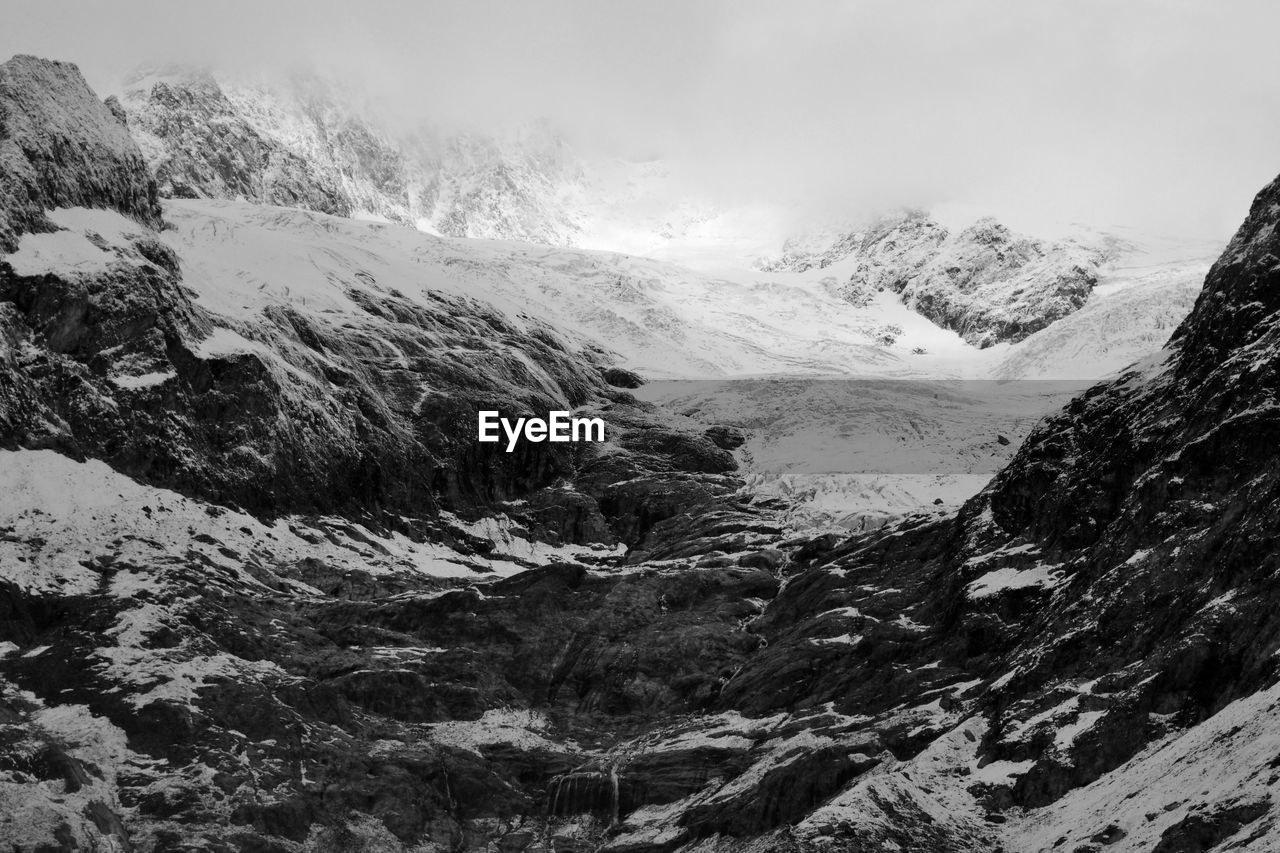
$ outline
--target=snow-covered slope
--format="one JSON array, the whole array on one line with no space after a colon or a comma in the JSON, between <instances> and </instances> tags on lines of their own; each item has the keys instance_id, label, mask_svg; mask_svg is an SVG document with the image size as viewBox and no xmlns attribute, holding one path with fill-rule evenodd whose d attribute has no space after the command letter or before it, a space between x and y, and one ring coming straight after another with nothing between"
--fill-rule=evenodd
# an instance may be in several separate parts
<instances>
[{"instance_id":1,"label":"snow-covered slope","mask_svg":"<svg viewBox=\"0 0 1280 853\"><path fill-rule=\"evenodd\" d=\"M694 378L772 374L921 375L932 370L948 376L962 368L955 358L970 349L955 334L939 329L888 296L854 308L831 291L834 278L740 271L719 276L640 257L510 242L444 239L401 228L243 203L175 200L166 207L174 227L165 237L184 260L185 279L200 295L201 304L231 315L259 312L271 305L298 302L317 312L351 307L343 291L351 282L370 281L413 295L432 290L482 299L510 313L549 323L583 344L607 348L626 366L649 377Z\"/></svg>"},{"instance_id":2,"label":"snow-covered slope","mask_svg":"<svg viewBox=\"0 0 1280 853\"><path fill-rule=\"evenodd\" d=\"M984 217L954 232L922 211L907 211L835 236L829 246L815 237L786 244L781 257L763 264L762 268L802 271L828 267L850 258L853 264L841 284L842 294L857 305L879 292L897 293L903 302L941 325L954 330L979 347L1020 340L1084 305L1104 266L1126 247L1104 234L1089 242L1076 239L1048 241L1016 234L992 217Z\"/></svg>"},{"instance_id":3,"label":"snow-covered slope","mask_svg":"<svg viewBox=\"0 0 1280 853\"><path fill-rule=\"evenodd\" d=\"M467 553L440 543L418 541L384 530L376 531L337 516L287 516L266 523L245 512L218 508L167 489L143 485L95 460L77 462L54 451L3 451L3 475L0 479L0 514L9 537L0 542L0 561L13 568L5 578L27 589L89 595L101 581L101 569L83 560L95 543L115 539L124 524L130 532L116 543L115 558L125 562L177 562L190 554L192 529L204 537L195 545L208 571L236 576L252 584L254 571L262 566L306 566L308 560L323 563L325 568L308 578L298 573L291 581L302 594L316 592L310 584L359 580L392 588L410 578L419 583L440 579L444 587L485 574L508 575L537 564L614 551L584 547L556 547L503 533L503 518L480 525L449 519L461 529L489 540L494 548L483 553Z\"/></svg>"},{"instance_id":4,"label":"snow-covered slope","mask_svg":"<svg viewBox=\"0 0 1280 853\"><path fill-rule=\"evenodd\" d=\"M1118 231L1125 247L1100 273L1099 279L1082 308L1010 347L1001 349L990 370L997 379L1073 379L1102 377L1119 371L1160 349L1192 307L1208 269L1221 247L1216 241L1164 238Z\"/></svg>"},{"instance_id":5,"label":"snow-covered slope","mask_svg":"<svg viewBox=\"0 0 1280 853\"><path fill-rule=\"evenodd\" d=\"M313 212L218 201L176 201L159 210L139 152L70 67L26 59L0 69L0 105L6 117L0 286L0 844L27 850L271 850L280 853L589 850L635 853L894 851L1264 851L1277 849L1277 548L1280 180L1264 190L1168 345L1134 369L1090 388L1016 441L1044 401L1017 382L982 387L892 380L987 371L1033 340L979 351L891 300L857 307L839 296L843 259L816 271L707 275L633 257L497 242L453 240ZM787 502L751 493L733 473L732 447L769 465L795 458L804 476L828 476L834 459L918 477L947 461L967 477L998 460L997 476L958 510L898 519L881 530L815 535L789 530ZM561 405L608 417L610 441L556 453L543 444L509 455L476 449L474 410L497 403L534 411ZM687 392L609 387L612 364L769 375ZM1136 269L1100 279L1085 306L1178 283L1198 261L1171 275ZM835 367L881 375L855 395L812 376ZM1151 330L1099 323L1116 353ZM1047 338L1027 364L1043 368L1068 344ZM698 417L665 414L634 399L648 393Z\"/></svg>"},{"instance_id":6,"label":"snow-covered slope","mask_svg":"<svg viewBox=\"0 0 1280 853\"><path fill-rule=\"evenodd\" d=\"M1157 347L1216 248L1197 243L1192 254L1153 260L1149 238L1122 230L1068 228L1054 240L1018 235L990 217L973 219L913 211L814 232L777 244L798 213L764 205L722 205L693 195L671 164L584 158L545 122L494 135L396 126L353 86L301 72L250 77L176 66L139 70L120 89L124 112L167 196L244 200L408 225L435 234L624 252L668 262L621 262L614 283L604 274L569 273L600 299L556 298L543 286L543 303L559 317L571 316L654 376L709 376L785 372L946 376L1096 376L1119 368ZM556 278L581 262L531 251L521 278ZM954 332L970 344L999 350L980 357L932 324ZM1087 315L1057 332L1054 325L1082 308ZM857 311L835 310L830 297L843 298ZM762 273L745 270L754 259L768 256ZM653 290L639 298L611 290ZM488 264L480 251L467 265Z\"/></svg>"},{"instance_id":7,"label":"snow-covered slope","mask_svg":"<svg viewBox=\"0 0 1280 853\"><path fill-rule=\"evenodd\" d=\"M673 249L679 255L709 247L746 252L759 250L759 244L743 241L746 233L758 241L768 215L748 209L723 212L708 200L694 200L673 181L668 164L582 157L549 123L538 122L492 133L429 126L412 127L388 117L354 86L302 71L248 76L182 66L140 68L122 81L119 98L132 130L157 174L161 193L166 197L239 199L401 224L439 235L511 240L662 255Z\"/></svg>"}]
</instances>

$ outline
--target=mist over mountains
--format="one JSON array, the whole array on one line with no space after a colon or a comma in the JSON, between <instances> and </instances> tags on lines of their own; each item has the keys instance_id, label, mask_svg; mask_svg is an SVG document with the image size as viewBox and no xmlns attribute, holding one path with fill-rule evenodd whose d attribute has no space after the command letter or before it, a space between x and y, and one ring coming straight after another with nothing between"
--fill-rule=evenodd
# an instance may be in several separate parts
<instances>
[{"instance_id":1,"label":"mist over mountains","mask_svg":"<svg viewBox=\"0 0 1280 853\"><path fill-rule=\"evenodd\" d=\"M1015 234L992 217L980 219L954 234L923 211L891 212L836 234L831 244L808 251L800 247L821 237L760 230L790 228L781 213L765 223L749 212L679 195L663 162L587 161L545 122L523 127L501 137L443 133L430 127L417 134L395 134L370 111L363 112L351 90L304 72L249 81L220 80L209 70L171 67L136 71L127 77L118 102L166 197L228 199L294 207L358 219L392 222L433 234L637 252L705 265L742 266L752 263L767 272L806 272L856 255L856 269L838 286L840 296L862 307L878 292L896 293L904 304L979 347L1021 340L1082 307L1107 267L1142 250L1118 235L1078 230L1065 240L1047 241Z\"/></svg>"},{"instance_id":2,"label":"mist over mountains","mask_svg":"<svg viewBox=\"0 0 1280 853\"><path fill-rule=\"evenodd\" d=\"M861 200L842 210L749 204L751 192L698 194L675 163L597 156L546 121L488 132L396 116L325 76L211 72L201 63L141 68L104 100L73 64L20 54L0 65L0 846L17 851L680 853L1268 852L1280 845L1276 430L1280 356L1280 178L1260 190L1228 245L1095 221L1039 232L990 216ZM710 3L673 36L672 67L651 72L715 92L718 61L813 29L798 20L772 31L751 8L729 29ZM603 441L481 443L478 413L537 418L555 411L604 422ZM782 63L738 80L737 99L765 98L779 126L814 99L776 97L793 77ZM632 37L581 42L581 51L617 61L581 91L625 78L655 28L650 20ZM459 69L515 69L492 58L548 24L515 12ZM708 69L691 76L682 50L704 47ZM279 12L265 10L248 44L276 30ZM805 43L859 44L837 26ZM390 45L422 37L407 13ZM1023 89L1016 81L974 97L1006 100ZM167 11L138 27L164 30Z\"/></svg>"},{"instance_id":3,"label":"mist over mountains","mask_svg":"<svg viewBox=\"0 0 1280 853\"><path fill-rule=\"evenodd\" d=\"M134 71L123 80L120 102L166 197L236 199L295 207L353 218L394 222L444 236L519 240L550 245L606 248L609 241L659 242L680 236L716 214L672 193L668 169L662 162L589 161L573 150L547 120L517 126L497 135L427 126L406 130L362 104L355 90L305 71L237 79L203 69L171 66Z\"/></svg>"}]
</instances>

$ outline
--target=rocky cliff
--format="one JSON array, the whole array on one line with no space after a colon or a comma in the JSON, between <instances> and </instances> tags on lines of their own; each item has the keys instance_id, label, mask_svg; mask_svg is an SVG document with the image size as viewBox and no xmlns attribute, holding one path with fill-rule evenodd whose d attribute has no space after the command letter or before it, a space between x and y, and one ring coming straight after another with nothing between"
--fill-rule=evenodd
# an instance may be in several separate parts
<instances>
[{"instance_id":1,"label":"rocky cliff","mask_svg":"<svg viewBox=\"0 0 1280 853\"><path fill-rule=\"evenodd\" d=\"M261 131L240 114L210 73L199 71L183 71L169 76L132 81L135 87L128 90L123 104L129 105L125 115L133 133L143 141L162 196L182 198L241 198L267 204L296 207L344 216L353 213L352 200L343 193L336 176L316 162L302 156Z\"/></svg>"},{"instance_id":2,"label":"rocky cliff","mask_svg":"<svg viewBox=\"0 0 1280 853\"><path fill-rule=\"evenodd\" d=\"M14 249L1 257L0 439L6 458L4 653L49 629L79 631L71 617L45 623L36 610L68 593L129 634L82 637L98 650L68 651L67 670L42 660L41 672L76 678L94 695L115 697L86 716L108 732L134 710L149 708L130 730L194 749L182 763L211 747L212 717L181 733L149 715L163 707L203 717L198 696L208 678L254 679L187 618L212 613L209 600L182 616L176 599L150 610L158 591L200 597L217 586L230 593L227 629L253 643L241 606L295 607L299 590L325 588L340 601L407 592L424 602L470 578L485 580L563 556L603 563L669 546L661 525L672 521L686 547L706 536L739 544L777 533L766 512L734 496L733 458L699 428L662 415L609 384L635 378L608 366L607 356L533 318L510 316L451 287L410 297L362 268L323 278L329 306L273 300L248 313L232 311L233 293L197 266L197 289L184 282L183 261L156 229L160 216L146 164L108 105L98 102L73 68L21 57L5 65L6 123L24 158L16 177L33 176L23 198L4 209ZM40 692L22 693L18 676L5 686L4 835L16 845L165 844L249 820L249 838L278 830L273 817L257 832L254 806L136 828L122 824L139 806L120 788L122 752L85 764L68 754L89 735L62 738L42 722ZM513 416L566 408L607 418L607 443L577 447L527 443L511 455L475 442L476 411L493 407ZM477 660L461 664L455 700L426 700L436 711L393 713L388 720L470 719L515 697L508 687L472 694ZM141 570L152 592L115 590L82 573L117 564ZM375 703L419 702L381 685L384 675L354 673L353 690ZM49 766L70 768L79 797L45 802L40 792ZM178 632L159 658L151 659L154 614ZM256 699L231 699L236 714L268 712L261 684ZM415 675L400 686L418 694L425 683ZM251 603L272 588L285 597ZM81 556L65 562L69 541ZM308 226L326 222L296 212ZM671 700L698 692L691 684Z\"/></svg>"},{"instance_id":3,"label":"rocky cliff","mask_svg":"<svg viewBox=\"0 0 1280 853\"><path fill-rule=\"evenodd\" d=\"M632 383L586 342L464 294L444 279L411 289L371 257L316 267L221 278L156 231L156 210L132 207L147 174L110 113L66 67L19 59L26 82L7 95L5 125L35 128L22 150L31 172L65 184L34 213L4 208L14 235L0 262L0 837L12 850L271 851L477 850L1268 851L1280 843L1275 797L1280 701L1276 680L1276 420L1280 182L1265 188L1165 353L1085 394L1042 423L990 486L953 516L917 516L864 536L787 536L776 522L776 506L739 492L728 452L742 437L661 414L605 381ZM472 439L474 409L497 400L602 413L610 424L607 445L486 454ZM59 142L97 125L120 145L84 170L56 168ZM326 216L284 210L270 236L284 258L306 229L341 230ZM75 119L22 110L46 97L78 104ZM245 222L205 215L198 229L247 235Z\"/></svg>"},{"instance_id":4,"label":"rocky cliff","mask_svg":"<svg viewBox=\"0 0 1280 853\"><path fill-rule=\"evenodd\" d=\"M110 207L147 225L158 225L160 216L155 185L134 142L120 120L94 97L77 68L71 64L48 62L28 56L17 56L0 66L0 250L13 251L18 233L49 228L43 216L45 209L74 206Z\"/></svg>"},{"instance_id":5,"label":"rocky cliff","mask_svg":"<svg viewBox=\"0 0 1280 853\"><path fill-rule=\"evenodd\" d=\"M523 496L575 471L577 461L558 445L534 446L521 458L475 450L475 411L490 406L516 414L629 405L603 378L608 359L535 319L514 317L463 295L464 287L411 299L365 270L349 269L324 281L344 311L318 313L288 302L271 302L249 315L209 309L227 294L224 283L203 279L195 291L184 282L181 260L156 231L158 207L138 208L135 188L154 189L137 148L74 71L20 58L6 74L27 73L14 88L11 125L30 128L31 172L57 176L40 217L48 233L27 233L0 266L11 402L2 413L4 447L55 447L74 456L101 458L136 478L261 512L378 512L431 517L447 493L451 510L464 511ZM69 146L91 155L103 145L91 136L101 129L118 149L87 167L84 188L75 169L39 159ZM74 93L74 111L18 113L30 89L56 101L48 76ZM137 214L133 221L79 208L83 205ZM720 451L703 438L690 447L711 457ZM715 470L730 470L732 461L707 462Z\"/></svg>"},{"instance_id":6,"label":"rocky cliff","mask_svg":"<svg viewBox=\"0 0 1280 853\"><path fill-rule=\"evenodd\" d=\"M387 122L359 106L359 97L314 75L299 72L252 80L218 77L208 70L178 66L140 69L124 80L121 104L158 181L161 194L166 197L235 199L394 222L449 236L513 239L553 245L572 245L582 223L571 197L583 180L582 167L555 133L545 126L526 127L504 139L471 133L445 134L432 129L391 131Z\"/></svg>"},{"instance_id":7,"label":"rocky cliff","mask_svg":"<svg viewBox=\"0 0 1280 853\"><path fill-rule=\"evenodd\" d=\"M938 736L905 756L896 778L869 777L839 794L801 824L807 837L878 849L894 841L919 849L973 849L976 827L1015 850L1151 850L1268 849L1276 843L1270 753L1256 745L1274 726L1276 627L1272 626L1276 484L1270 434L1274 408L1277 320L1272 265L1278 184L1261 191L1245 223L1209 275L1195 309L1160 356L1091 391L1037 427L1011 463L954 519L845 543L786 587L761 621L770 643L735 679L743 686L731 702L753 713L830 702L843 713L877 716L903 713L930 696L938 697ZM804 615L838 605L856 609L856 647L840 668L825 666ZM945 788L964 788L983 813L967 824ZM952 810L944 828L930 819L941 807ZM921 690L921 676L947 689Z\"/></svg>"},{"instance_id":8,"label":"rocky cliff","mask_svg":"<svg viewBox=\"0 0 1280 853\"><path fill-rule=\"evenodd\" d=\"M119 106L157 178L160 195L171 198L233 199L396 223L447 236L506 239L556 246L585 245L654 250L709 238L719 211L669 196L661 164L585 161L547 124L534 124L503 135L448 132L438 128L396 129L349 89L306 72L246 79L194 67L140 68L124 81ZM855 258L852 269L841 268L840 295L860 309L881 290L978 347L1021 340L1082 307L1118 247L1113 239L1049 241L1019 235L989 218L954 233L921 212L908 212L840 233L828 241L788 242L779 258L761 265L764 271L808 271Z\"/></svg>"}]
</instances>

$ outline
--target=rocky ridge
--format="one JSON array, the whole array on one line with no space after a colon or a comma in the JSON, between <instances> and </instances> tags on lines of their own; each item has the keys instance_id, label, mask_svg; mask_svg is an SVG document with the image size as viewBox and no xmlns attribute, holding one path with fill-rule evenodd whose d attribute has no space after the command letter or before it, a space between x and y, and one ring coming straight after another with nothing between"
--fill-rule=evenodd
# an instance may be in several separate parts
<instances>
[{"instance_id":1,"label":"rocky ridge","mask_svg":"<svg viewBox=\"0 0 1280 853\"><path fill-rule=\"evenodd\" d=\"M255 81L221 77L206 69L174 66L139 69L124 80L120 102L165 197L234 199L393 222L448 236L513 239L553 245L573 245L581 224L571 198L584 180L581 164L545 124L524 128L505 140L472 133L444 134L432 130L410 133L392 132L375 116L358 107L356 97L313 75L300 72Z\"/></svg>"},{"instance_id":2,"label":"rocky ridge","mask_svg":"<svg viewBox=\"0 0 1280 853\"><path fill-rule=\"evenodd\" d=\"M764 270L800 272L815 268L823 269L848 257L857 260L850 275L840 284L840 292L853 304L865 304L876 291L896 293L903 302L941 326L958 332L971 344L984 348L1005 341L1018 342L1084 306L1105 265L1119 249L1114 239L1103 239L1095 246L1073 241L1048 241L1017 235L991 217L983 218L954 233L922 211L909 211L839 235L825 248L791 241L779 258L761 264Z\"/></svg>"},{"instance_id":3,"label":"rocky ridge","mask_svg":"<svg viewBox=\"0 0 1280 853\"><path fill-rule=\"evenodd\" d=\"M81 176L42 160L64 147L93 152L102 127L121 149L93 164L75 190L40 198L42 217L12 215L17 247L0 261L4 369L0 376L0 433L14 503L6 513L4 653L50 629L101 648L64 649L66 666L40 661L40 678L77 678L93 696L115 696L80 719L121 721L148 707L128 728L128 748L99 759L87 773L38 717L49 682L5 681L5 833L18 845L168 844L204 830L244 838L271 836L280 826L239 806L143 828L121 823L139 807L118 772L145 732L207 768L224 761L203 752L231 731L257 727L197 711L204 683L267 680L224 708L273 715L276 665L238 645L263 628L242 607L291 610L322 587L335 601L404 594L431 601L466 579L507 574L561 555L609 565L621 547L639 555L664 549L663 523L677 519L681 545L702 553L699 538L741 545L778 532L767 511L735 496L732 457L699 428L664 416L608 383L634 384L634 377L535 319L511 317L484 303L436 290L414 300L364 274L329 282L347 305L338 317L274 303L252 319L221 314L200 303L217 293L185 286L181 260L156 231L158 209L136 209L134 186L155 194L146 166L109 107L95 99L71 67L21 58L5 65L7 126L34 129L22 152L33 175ZM474 443L475 411L489 406L527 414L559 407L607 417L609 442L575 449L529 443L510 455ZM105 633L64 613L45 623L39 608L66 593L120 628ZM68 768L87 799L41 801L48 767ZM215 639L194 623L219 610L206 595L223 591L227 634ZM146 537L123 533L129 514L169 519ZM75 482L68 488L103 513L55 511L70 495L48 485ZM151 715L162 707L205 720L181 732ZM393 697L376 672L351 682L359 695ZM404 722L474 717L449 703ZM79 113L26 108L66 92ZM459 696L478 712L492 697L459 683ZM108 512L110 493L138 492L148 496ZM112 468L78 470L68 459L104 459ZM68 541L86 546L81 557L64 562ZM462 681L471 682L476 663L458 661ZM103 579L119 570L131 576L120 588ZM143 787L168 783L146 772L136 779ZM460 827L456 814L434 831ZM178 599L204 601L190 611ZM400 686L421 690L418 676ZM29 221L46 230L17 231Z\"/></svg>"},{"instance_id":4,"label":"rocky ridge","mask_svg":"<svg viewBox=\"0 0 1280 853\"><path fill-rule=\"evenodd\" d=\"M427 299L354 275L333 284L349 305L297 297L258 316L216 311L132 197L148 176L126 144L66 192L77 209L10 217L15 243L0 259L0 453L0 578L0 838L17 850L727 850L1272 850L1278 840L1275 669L1275 418L1280 180L1264 189L1164 354L1084 394L1038 427L990 485L956 514L917 516L863 536L787 536L775 522L776 507L739 492L728 452L742 437L664 416L606 382L608 359L554 329L437 287ZM583 452L478 456L466 430L476 405L514 396L532 410L552 403L608 416L612 442ZM22 59L30 84L75 99L92 121L50 121L43 132L91 151L111 112L61 66ZM581 544L548 560L499 559L490 530L500 521L528 542ZM51 172L58 145L23 145L32 173ZM6 127L33 95L6 95Z\"/></svg>"},{"instance_id":5,"label":"rocky ridge","mask_svg":"<svg viewBox=\"0 0 1280 853\"><path fill-rule=\"evenodd\" d=\"M349 90L305 72L245 79L196 67L141 68L124 80L119 106L157 177L160 195L173 198L233 199L396 223L445 236L508 239L554 246L609 245L658 251L672 241L696 240L721 214L689 200L661 202L662 164L591 163L576 155L550 126L536 123L500 137L438 130L396 131ZM989 218L953 233L921 212L906 212L822 240L788 241L778 259L760 264L763 271L808 271L856 256L856 269L842 272L837 292L861 309L879 292L893 293L910 308L979 347L1020 341L1080 308L1120 247L1116 239L1047 241L1017 235Z\"/></svg>"},{"instance_id":6,"label":"rocky ridge","mask_svg":"<svg viewBox=\"0 0 1280 853\"><path fill-rule=\"evenodd\" d=\"M100 202L154 227L161 221L156 186L147 173L141 155L120 120L96 100L76 66L66 63L52 63L27 56L18 56L4 63L0 84L0 215L0 250L13 251L20 232L49 229L44 210Z\"/></svg>"}]
</instances>

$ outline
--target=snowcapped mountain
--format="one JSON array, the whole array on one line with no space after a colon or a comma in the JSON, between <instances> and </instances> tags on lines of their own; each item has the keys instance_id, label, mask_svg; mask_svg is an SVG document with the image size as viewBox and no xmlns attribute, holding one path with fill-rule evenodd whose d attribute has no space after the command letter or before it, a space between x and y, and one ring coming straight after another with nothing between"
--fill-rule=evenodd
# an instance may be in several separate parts
<instances>
[{"instance_id":1,"label":"snowcapped mountain","mask_svg":"<svg viewBox=\"0 0 1280 853\"><path fill-rule=\"evenodd\" d=\"M1116 237L1097 234L1092 244L1078 240L1048 241L1017 235L993 218L985 217L954 233L922 211L907 211L840 234L825 246L811 238L788 241L780 258L764 263L762 269L800 271L824 269L846 258L855 258L855 265L841 285L841 293L854 304L862 304L876 292L897 293L902 301L943 327L955 330L974 346L985 347L1006 341L1017 342L1082 307L1105 266L1127 249Z\"/></svg>"},{"instance_id":2,"label":"snowcapped mountain","mask_svg":"<svg viewBox=\"0 0 1280 853\"><path fill-rule=\"evenodd\" d=\"M884 293L857 309L840 298L830 270L716 276L638 257L506 242L441 240L409 229L245 203L173 200L165 207L168 226L159 239L182 260L183 284L195 295L194 306L212 312L228 329L230 353L280 341L279 317L302 314L308 327L342 318L349 328L370 323L350 290L371 284L420 299L483 300L510 318L547 330L600 364L628 368L655 382L635 393L676 413L698 412L700 419L741 429L749 439L736 455L754 491L786 497L797 506L796 519L841 521L858 527L941 505L954 508L977 492L1014 447L995 444L996 435L1018 439L1044 414L1076 390L1082 377L1106 374L1159 345L1134 337L1140 323L1124 308L1133 293L1170 313L1178 310L1159 264L1154 282L1107 278L1109 291L1082 311L1115 313L1117 326L1091 323L1090 360L1065 358L1081 339L1057 335L979 351ZM100 255L88 240L120 232L122 225L60 212L60 249L46 252L31 238L13 258L14 267L34 276L63 270L76 232L88 260ZM373 326L361 338L390 368L414 363L399 331ZM1007 371L1006 378L1062 378L1078 384L1034 385L1013 395L979 381L994 369ZM920 479L919 459L939 460L958 453L977 453L971 466ZM284 343L284 364L306 370L314 356ZM916 461L904 468L884 467L894 446ZM928 454L904 437L928 434L937 446ZM145 363L136 368L143 375L167 377L172 370ZM885 382L884 392L867 396L871 376ZM950 403L941 413L934 398L940 387ZM326 354L348 344L327 343ZM799 403L782 405L793 392Z\"/></svg>"},{"instance_id":3,"label":"snowcapped mountain","mask_svg":"<svg viewBox=\"0 0 1280 853\"><path fill-rule=\"evenodd\" d=\"M183 198L227 198L296 207L339 215L396 222L436 233L472 237L503 237L559 245L571 243L578 229L566 197L581 180L581 168L566 154L562 141L544 127L526 128L507 141L466 134L448 136L393 133L351 93L312 74L296 73L249 80L217 77L206 69L173 67L139 70L124 80L121 99L132 129L155 170L162 195Z\"/></svg>"},{"instance_id":4,"label":"snowcapped mountain","mask_svg":"<svg viewBox=\"0 0 1280 853\"><path fill-rule=\"evenodd\" d=\"M780 260L751 271L740 260L757 253L749 236L777 226L766 218L672 199L671 173L665 164L594 163L579 159L544 125L503 140L477 136L393 138L351 92L307 75L253 80L216 78L207 71L173 68L134 76L124 90L130 125L166 194L241 198L264 206L170 203L168 244L184 258L187 286L198 284L202 301L233 317L294 303L331 304L335 287L369 275L406 293L433 286L461 296L480 295L514 316L533 314L579 345L651 379L813 376L909 379L1054 378L1073 380L1106 375L1154 351L1186 309L1213 250L1161 256L1146 237L1081 232L1057 241L1019 237L989 218L951 227L917 211L789 242ZM805 524L829 521L856 527L961 503L978 491L1005 452L998 447L976 468L921 480L915 473L859 468L868 453L882 453L897 428L879 421L854 431L837 424L861 421L861 399L840 393L772 420L741 403L758 397L748 386L695 383L648 395L674 411L699 410L746 432L749 440L736 456L754 490L788 498ZM1017 439L1032 425L1024 416L1012 425L990 395L951 388L948 393L967 402L967 421L992 427L954 439L988 448L995 434ZM433 241L407 228L385 228L284 212L271 204L460 233L511 236L520 242ZM711 262L706 272L668 261L547 245L575 242ZM893 418L930 420L907 383ZM975 347L1043 325L1083 300L1084 309L1018 342ZM1049 406L1069 393L1065 386L1027 397ZM428 188L463 185L491 190L440 195ZM427 221L446 210L455 227Z\"/></svg>"},{"instance_id":5,"label":"snowcapped mountain","mask_svg":"<svg viewBox=\"0 0 1280 853\"><path fill-rule=\"evenodd\" d=\"M180 66L140 69L124 79L118 101L156 174L162 197L236 199L407 225L431 234L646 252L705 228L721 216L711 205L676 195L668 185L670 174L664 163L585 159L544 121L523 125L494 135L432 127L405 128L386 118L353 88L306 72L245 77Z\"/></svg>"},{"instance_id":6,"label":"snowcapped mountain","mask_svg":"<svg viewBox=\"0 0 1280 853\"><path fill-rule=\"evenodd\" d=\"M545 122L493 136L434 128L397 129L351 87L302 72L249 78L177 66L137 71L124 82L119 102L165 197L241 200L410 226L432 234L619 251L714 271L716 279L741 279L751 259L773 255L787 218L767 207L723 206L687 195L666 163L584 159ZM805 281L837 280L823 286L858 309L843 316L885 315L883 293L978 348L1022 341L1088 304L1097 283L1134 264L1147 237L1080 230L1053 240L1018 235L991 217L950 228L922 211L906 211L851 227L822 230L785 240L779 255L755 265L763 272L809 274ZM1134 315L1136 345L1105 346L1107 350L1139 357L1153 346L1146 313ZM840 375L861 372L863 359L816 355L791 361L820 363ZM760 365L736 365L722 355L719 370L703 358L693 363L702 375L760 371ZM886 341L903 322L886 316L878 324ZM1161 299L1150 305L1166 324L1172 319ZM657 278L690 277L669 268ZM1017 375L1016 363L1000 375ZM1170 303L1186 305L1184 293Z\"/></svg>"},{"instance_id":7,"label":"snowcapped mountain","mask_svg":"<svg viewBox=\"0 0 1280 853\"><path fill-rule=\"evenodd\" d=\"M199 291L201 303L235 317L302 300L317 311L337 304L346 307L343 288L371 278L403 293L446 292L461 298L482 298L513 316L536 318L579 346L596 348L607 359L651 378L700 378L765 375L872 375L911 376L932 369L949 376L945 359L967 349L964 342L887 297L855 311L830 290L831 279L743 272L719 276L640 257L502 241L448 240L389 225L352 221L301 211L230 202L174 200L165 207L172 227L164 240L185 259L184 280ZM928 345L932 354L914 354L912 349Z\"/></svg>"},{"instance_id":8,"label":"snowcapped mountain","mask_svg":"<svg viewBox=\"0 0 1280 853\"><path fill-rule=\"evenodd\" d=\"M448 239L354 216L379 158L345 160L355 142L303 157L248 120L221 86L150 87L157 111L100 103L73 67L20 56L0 66L0 726L0 843L15 850L204 850L342 853L478 850L650 853L877 851L1272 851L1280 844L1277 694L1277 371L1280 364L1280 180L1265 188L1182 319L1204 248L1138 240L1049 293L1057 306L1093 276L1074 311L1020 340L978 348L961 331L1024 329L1046 306L1027 297L1006 317L987 304L1017 276L1069 268L1087 248L1026 241L989 222L952 235L917 217L822 263L714 274L645 258L524 242ZM864 482L872 498L931 510L863 519L858 531L810 529L795 496L859 455L917 483ZM606 419L608 440L594 444L527 443L511 454L475 441L476 411L493 407L528 414L559 408ZM1022 383L986 383L998 406L957 379L1052 374L1083 339L1088 370L1113 374L1057 407ZM267 204L274 196L352 205L331 213ZM947 304L948 329L903 302ZM641 386L631 371L704 383ZM848 299L853 278L886 285ZM160 198L151 168L172 193L219 198Z\"/></svg>"},{"instance_id":9,"label":"snowcapped mountain","mask_svg":"<svg viewBox=\"0 0 1280 853\"><path fill-rule=\"evenodd\" d=\"M1193 306L1205 276L1222 247L1215 241L1163 238L1118 230L1111 232L1114 245L1123 246L1099 271L1099 277L1084 304L1076 311L1010 346L996 348L991 375L999 379L1073 379L1111 375L1157 351ZM1078 238L1087 241L1097 238L1087 232Z\"/></svg>"}]
</instances>

